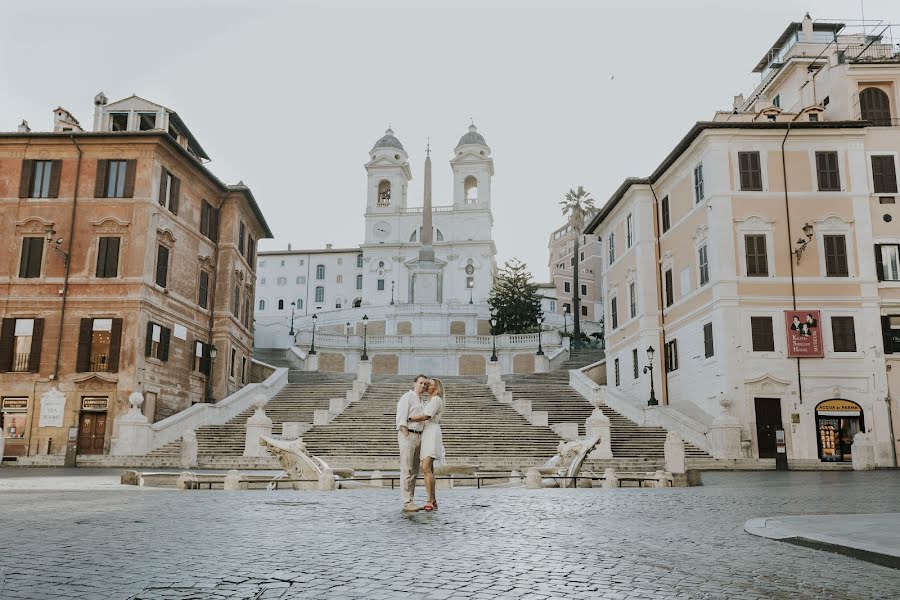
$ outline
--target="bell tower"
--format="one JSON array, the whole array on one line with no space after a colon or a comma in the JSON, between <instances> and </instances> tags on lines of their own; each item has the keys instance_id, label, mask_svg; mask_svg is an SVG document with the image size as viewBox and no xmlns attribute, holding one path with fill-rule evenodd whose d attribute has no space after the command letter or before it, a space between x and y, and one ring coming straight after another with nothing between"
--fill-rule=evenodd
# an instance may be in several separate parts
<instances>
[{"instance_id":1,"label":"bell tower","mask_svg":"<svg viewBox=\"0 0 900 600\"><path fill-rule=\"evenodd\" d=\"M394 132L388 127L384 136L377 141L369 153L369 161L364 165L368 175L367 184L367 200L366 215L381 214L386 215L397 214L407 206L407 192L408 184L412 177L407 154L399 140L394 136Z\"/></svg>"},{"instance_id":2,"label":"bell tower","mask_svg":"<svg viewBox=\"0 0 900 600\"><path fill-rule=\"evenodd\" d=\"M491 179L494 174L494 168L490 148L473 123L469 127L467 133L461 137L454 151L455 156L450 162L453 173L454 189L454 208L490 208L491 190Z\"/></svg>"}]
</instances>

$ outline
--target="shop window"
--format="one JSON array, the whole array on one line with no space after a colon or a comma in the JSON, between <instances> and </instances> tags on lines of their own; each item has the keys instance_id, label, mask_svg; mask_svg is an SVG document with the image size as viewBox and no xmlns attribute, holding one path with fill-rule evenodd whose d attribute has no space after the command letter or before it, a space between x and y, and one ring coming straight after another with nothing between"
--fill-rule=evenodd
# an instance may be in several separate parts
<instances>
[{"instance_id":1,"label":"shop window","mask_svg":"<svg viewBox=\"0 0 900 600\"><path fill-rule=\"evenodd\" d=\"M12 449L20 444L24 440L27 426L27 415L28 397L4 397L2 400L2 412L0 412L0 420L2 420L2 435L6 443L4 454L9 455L18 454L17 450Z\"/></svg>"},{"instance_id":2,"label":"shop window","mask_svg":"<svg viewBox=\"0 0 900 600\"><path fill-rule=\"evenodd\" d=\"M816 406L815 413L818 446L820 460L824 462L835 462L850 461L852 457L852 450L853 438L859 431L865 431L864 415L860 406L855 402L842 399L831 399L820 403Z\"/></svg>"}]
</instances>

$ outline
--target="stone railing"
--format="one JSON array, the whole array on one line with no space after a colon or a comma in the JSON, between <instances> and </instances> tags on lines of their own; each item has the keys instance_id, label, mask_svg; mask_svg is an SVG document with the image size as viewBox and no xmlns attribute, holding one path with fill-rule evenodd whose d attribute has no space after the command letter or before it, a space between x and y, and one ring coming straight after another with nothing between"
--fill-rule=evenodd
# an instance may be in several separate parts
<instances>
[{"instance_id":1,"label":"stone railing","mask_svg":"<svg viewBox=\"0 0 900 600\"><path fill-rule=\"evenodd\" d=\"M422 335L367 335L366 340L366 349L454 349L491 350L493 346L492 336L465 336L445 334L432 335L424 334ZM321 333L317 331L315 337L315 347L341 350L354 349L362 349L364 336L329 333ZM496 347L498 351L509 350L536 349L538 345L538 333L515 335L496 335ZM545 348L554 349L562 345L561 337L556 330L542 333L541 341ZM312 331L303 331L296 336L299 348L308 348L312 340Z\"/></svg>"},{"instance_id":2,"label":"stone railing","mask_svg":"<svg viewBox=\"0 0 900 600\"><path fill-rule=\"evenodd\" d=\"M275 368L253 359L253 366L267 367L271 374L262 382L249 384L215 404L199 403L158 422L151 424L139 409L144 397L139 393L132 394L129 400L132 404L131 411L115 419L110 455L119 456L140 456L174 441L181 439L184 434L206 425L223 424L245 411L261 396L267 401L276 395L288 382L288 368Z\"/></svg>"},{"instance_id":3,"label":"stone railing","mask_svg":"<svg viewBox=\"0 0 900 600\"><path fill-rule=\"evenodd\" d=\"M548 362L548 370L556 370L570 357L569 338L562 338L561 343L563 344L558 348L552 350L546 354Z\"/></svg>"}]
</instances>

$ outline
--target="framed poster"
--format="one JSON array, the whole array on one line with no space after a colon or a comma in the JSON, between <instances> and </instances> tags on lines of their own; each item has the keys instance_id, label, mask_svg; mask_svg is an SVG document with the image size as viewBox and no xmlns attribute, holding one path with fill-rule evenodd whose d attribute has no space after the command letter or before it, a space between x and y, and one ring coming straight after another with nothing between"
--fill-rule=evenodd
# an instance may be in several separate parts
<instances>
[{"instance_id":1,"label":"framed poster","mask_svg":"<svg viewBox=\"0 0 900 600\"><path fill-rule=\"evenodd\" d=\"M815 310L807 311L785 311L785 317L788 357L799 358L824 357L824 349L820 324L820 311Z\"/></svg>"}]
</instances>

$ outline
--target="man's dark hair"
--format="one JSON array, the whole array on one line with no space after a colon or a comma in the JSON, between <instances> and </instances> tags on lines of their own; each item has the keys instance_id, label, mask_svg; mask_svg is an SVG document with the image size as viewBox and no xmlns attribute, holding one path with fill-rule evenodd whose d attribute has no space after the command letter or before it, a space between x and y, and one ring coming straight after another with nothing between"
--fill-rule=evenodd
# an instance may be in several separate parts
<instances>
[{"instance_id":1,"label":"man's dark hair","mask_svg":"<svg viewBox=\"0 0 900 600\"><path fill-rule=\"evenodd\" d=\"M424 374L418 374L414 379L414 383L418 381L419 378L423 378L427 380L430 379Z\"/></svg>"}]
</instances>

